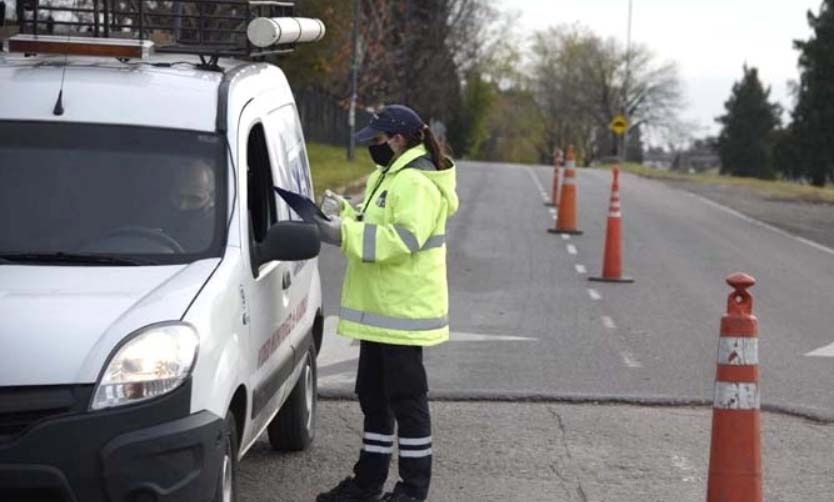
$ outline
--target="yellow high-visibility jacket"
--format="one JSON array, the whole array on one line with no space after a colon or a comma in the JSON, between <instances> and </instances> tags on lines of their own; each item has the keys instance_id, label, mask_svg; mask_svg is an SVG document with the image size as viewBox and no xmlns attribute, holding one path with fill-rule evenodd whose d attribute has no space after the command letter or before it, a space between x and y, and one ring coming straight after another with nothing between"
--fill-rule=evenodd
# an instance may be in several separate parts
<instances>
[{"instance_id":1,"label":"yellow high-visibility jacket","mask_svg":"<svg viewBox=\"0 0 834 502\"><path fill-rule=\"evenodd\" d=\"M348 262L342 295L338 333L353 338L388 344L430 346L445 342L449 337L448 314L448 292L446 262L446 223L460 206L456 191L456 167L450 162L449 168L437 171L427 156L429 152L421 144L404 152L388 167L380 167L368 178L362 215L347 204L342 213L342 250Z\"/></svg>"}]
</instances>

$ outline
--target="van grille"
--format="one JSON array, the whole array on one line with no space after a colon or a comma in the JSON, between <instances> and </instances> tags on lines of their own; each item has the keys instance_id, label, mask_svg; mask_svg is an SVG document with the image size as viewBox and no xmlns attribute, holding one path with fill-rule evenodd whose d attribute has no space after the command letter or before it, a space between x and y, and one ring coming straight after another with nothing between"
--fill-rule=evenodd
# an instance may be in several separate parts
<instances>
[{"instance_id":1,"label":"van grille","mask_svg":"<svg viewBox=\"0 0 834 502\"><path fill-rule=\"evenodd\" d=\"M82 412L87 408L91 394L93 390L93 385L75 385L71 386L36 386L14 387L0 387L0 442L8 441L14 438L38 422L64 414Z\"/></svg>"},{"instance_id":2,"label":"van grille","mask_svg":"<svg viewBox=\"0 0 834 502\"><path fill-rule=\"evenodd\" d=\"M67 502L70 500L63 490L55 488L42 488L20 489L8 489L0 487L0 500L6 501L23 502Z\"/></svg>"}]
</instances>

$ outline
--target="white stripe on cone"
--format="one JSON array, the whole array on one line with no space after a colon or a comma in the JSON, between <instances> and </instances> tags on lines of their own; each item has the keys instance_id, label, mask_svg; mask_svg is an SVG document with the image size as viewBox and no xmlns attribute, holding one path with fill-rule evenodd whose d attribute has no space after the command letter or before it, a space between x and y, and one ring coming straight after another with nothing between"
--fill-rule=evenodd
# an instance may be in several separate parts
<instances>
[{"instance_id":1,"label":"white stripe on cone","mask_svg":"<svg viewBox=\"0 0 834 502\"><path fill-rule=\"evenodd\" d=\"M759 364L758 349L758 339L751 337L720 337L719 340L717 363L723 365L755 365Z\"/></svg>"},{"instance_id":2,"label":"white stripe on cone","mask_svg":"<svg viewBox=\"0 0 834 502\"><path fill-rule=\"evenodd\" d=\"M756 410L760 409L760 392L757 383L741 383L723 382L719 381L715 383L714 404L714 409L731 410Z\"/></svg>"}]
</instances>

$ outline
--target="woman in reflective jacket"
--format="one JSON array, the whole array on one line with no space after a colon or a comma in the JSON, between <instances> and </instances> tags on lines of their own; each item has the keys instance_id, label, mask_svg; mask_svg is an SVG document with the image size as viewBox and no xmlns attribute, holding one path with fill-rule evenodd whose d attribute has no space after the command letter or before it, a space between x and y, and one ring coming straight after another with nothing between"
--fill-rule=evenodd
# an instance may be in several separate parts
<instances>
[{"instance_id":1,"label":"woman in reflective jacket","mask_svg":"<svg viewBox=\"0 0 834 502\"><path fill-rule=\"evenodd\" d=\"M430 129L414 111L402 105L391 105L374 115L368 126L357 134L357 142L370 143L369 150L378 168L368 179L364 201L358 211L335 195L328 193L321 207L331 220L318 220L323 241L342 247L348 263L342 296L338 334L361 340L356 389L364 416L363 446L352 476L316 499L320 502L379 500L396 440L398 444L400 482L381 500L392 501L421 501L427 498L431 474L432 444L427 380L422 358L422 347L437 345L449 339L448 292L446 266L446 223L460 206L455 190L456 167L443 151Z\"/></svg>"}]
</instances>

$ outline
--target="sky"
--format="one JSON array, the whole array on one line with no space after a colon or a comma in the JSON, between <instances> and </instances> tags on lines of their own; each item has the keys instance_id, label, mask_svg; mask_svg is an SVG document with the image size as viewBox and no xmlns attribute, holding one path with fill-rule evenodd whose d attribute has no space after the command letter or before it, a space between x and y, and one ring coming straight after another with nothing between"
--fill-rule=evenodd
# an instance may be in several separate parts
<instances>
[{"instance_id":1,"label":"sky","mask_svg":"<svg viewBox=\"0 0 834 502\"><path fill-rule=\"evenodd\" d=\"M788 80L798 80L797 54L792 45L793 39L806 39L812 34L805 16L809 9L817 13L821 0L633 0L632 41L647 46L656 54L659 61L675 61L678 65L687 103L683 118L696 124L692 136L718 133L719 127L713 119L724 113L724 103L729 96L733 83L741 78L744 63L758 68L760 78L766 86L772 86L771 99L779 102L787 111L793 107L788 92ZM628 0L496 0L496 6L503 11L519 13L518 24L523 33L554 26L578 22L604 37L612 36L625 43L628 23ZM790 118L786 111L782 119L786 121Z\"/></svg>"}]
</instances>

